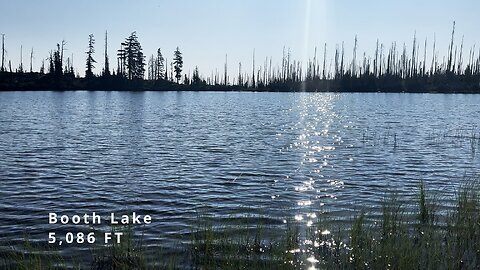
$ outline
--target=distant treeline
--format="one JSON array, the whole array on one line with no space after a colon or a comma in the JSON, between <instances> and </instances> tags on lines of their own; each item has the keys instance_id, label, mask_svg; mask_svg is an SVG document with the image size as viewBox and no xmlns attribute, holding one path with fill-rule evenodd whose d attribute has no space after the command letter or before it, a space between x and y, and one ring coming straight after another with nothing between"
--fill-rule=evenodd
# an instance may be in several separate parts
<instances>
[{"instance_id":1,"label":"distant treeline","mask_svg":"<svg viewBox=\"0 0 480 270\"><path fill-rule=\"evenodd\" d=\"M406 43L400 45L395 42L388 47L377 40L374 56L367 56L365 52L359 58L356 36L351 60L346 60L344 44L336 45L334 57L327 57L327 43L323 48L323 57L319 60L316 47L314 57L305 63L292 59L290 49L283 48L282 65L272 66L272 58L265 58L260 65L256 65L255 50L252 56L252 67L242 69L242 62L238 63L238 73L231 77L228 73L226 54L223 75L217 71L209 76L202 76L197 66L191 74L183 73L183 57L178 46L173 54L173 59L169 64L159 48L147 61L135 31L121 43L117 53L117 69L111 69L108 53L108 36L105 32L104 65L100 74L95 74L93 71L97 62L94 58L95 48L95 39L93 34L89 35L85 66L85 78L75 73L73 66L73 54L70 58L64 56L65 41L60 42L43 62L38 73L32 70L33 48L30 54L30 67L28 71L23 66L23 46L19 66L13 71L11 61L5 62L5 36L2 34L2 55L0 73L0 90L73 90L77 89L94 90L213 90L278 91L347 91L370 92L376 91L389 92L445 92L480 93L480 49L476 53L476 48L464 49L463 38L459 46L455 41L455 23L454 21L447 56L439 57L436 48L436 40L432 44L431 55L427 61L428 44L426 39L421 43L414 34L412 49L407 51Z\"/></svg>"}]
</instances>

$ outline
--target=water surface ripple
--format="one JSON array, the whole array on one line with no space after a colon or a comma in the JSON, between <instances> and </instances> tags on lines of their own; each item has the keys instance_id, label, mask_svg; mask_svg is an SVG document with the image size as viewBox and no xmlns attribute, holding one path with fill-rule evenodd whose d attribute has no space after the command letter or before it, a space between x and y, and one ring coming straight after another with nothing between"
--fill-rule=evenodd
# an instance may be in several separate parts
<instances>
[{"instance_id":1,"label":"water surface ripple","mask_svg":"<svg viewBox=\"0 0 480 270\"><path fill-rule=\"evenodd\" d=\"M53 212L65 214L98 213L126 213L132 211L152 215L154 223L144 229L148 244L173 246L180 241L189 241L187 234L199 213L212 213L220 224L242 219L246 223L260 223L273 228L282 224L288 219L294 219L307 226L323 213L330 213L340 220L349 218L361 208L375 213L386 193L394 190L406 203L415 196L419 182L423 180L429 189L440 194L446 204L453 199L455 189L463 182L465 176L480 172L479 143L479 138L480 95L382 94L272 93L120 92L4 92L0 96L0 239L14 242L23 239L25 233L46 242L48 231L73 228L48 225L47 214Z\"/></svg>"}]
</instances>

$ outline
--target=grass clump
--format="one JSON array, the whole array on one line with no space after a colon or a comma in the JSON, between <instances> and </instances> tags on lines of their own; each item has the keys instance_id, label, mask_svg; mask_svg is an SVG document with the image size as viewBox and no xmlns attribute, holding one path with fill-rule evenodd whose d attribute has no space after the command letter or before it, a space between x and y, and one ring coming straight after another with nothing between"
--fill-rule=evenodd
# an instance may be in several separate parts
<instances>
[{"instance_id":1,"label":"grass clump","mask_svg":"<svg viewBox=\"0 0 480 270\"><path fill-rule=\"evenodd\" d=\"M0 249L0 269L12 270L16 269L23 270L60 269L67 268L68 265L64 257L60 255L59 251L49 247L41 246L31 241L28 235L25 235L23 242L20 246L10 246L10 248L4 250ZM74 268L75 263L70 263L70 268L76 269Z\"/></svg>"},{"instance_id":2,"label":"grass clump","mask_svg":"<svg viewBox=\"0 0 480 270\"><path fill-rule=\"evenodd\" d=\"M205 223L194 231L191 250L193 255L193 268L212 269L300 269L311 266L321 269L480 269L480 186L478 180L471 180L457 191L455 203L448 211L439 212L440 201L429 193L423 182L419 184L418 195L414 201L415 209L410 205L403 205L398 199L398 195L390 195L383 201L381 216L377 218L362 212L355 216L351 222L343 228L332 229L332 223L323 217L303 235L298 231L298 226L290 224L283 230L281 236L271 240L269 245L262 244L268 236L261 234L262 230L257 230L253 241L249 241L248 234L243 234L244 238L232 237L225 233L225 229L216 231L212 224Z\"/></svg>"},{"instance_id":3,"label":"grass clump","mask_svg":"<svg viewBox=\"0 0 480 270\"><path fill-rule=\"evenodd\" d=\"M280 238L274 236L268 233L268 230L261 225L253 225L245 224L239 225L214 227L209 217L200 217L191 234L192 236L191 242L188 248L191 258L191 268L198 269L293 269L292 265L288 263L293 261L294 254L288 251L296 248L298 241L298 229L289 225Z\"/></svg>"},{"instance_id":4,"label":"grass clump","mask_svg":"<svg viewBox=\"0 0 480 270\"><path fill-rule=\"evenodd\" d=\"M351 269L479 269L480 265L480 202L478 182L473 181L459 189L454 208L444 216L440 216L437 212L438 201L428 196L425 186L421 182L417 203L417 211L406 211L406 207L397 201L396 196L391 197L383 203L381 219L368 222L368 216L362 213L354 218L350 230L349 247L340 251L341 260L323 256L324 260L337 263L328 265L334 268Z\"/></svg>"},{"instance_id":5,"label":"grass clump","mask_svg":"<svg viewBox=\"0 0 480 270\"><path fill-rule=\"evenodd\" d=\"M92 269L145 269L147 266L144 249L142 242L135 243L133 239L133 231L131 226L124 227L111 227L111 235L113 236L117 233L121 233L122 235L120 243L116 241L111 241L112 244L96 247L93 252L93 256Z\"/></svg>"}]
</instances>

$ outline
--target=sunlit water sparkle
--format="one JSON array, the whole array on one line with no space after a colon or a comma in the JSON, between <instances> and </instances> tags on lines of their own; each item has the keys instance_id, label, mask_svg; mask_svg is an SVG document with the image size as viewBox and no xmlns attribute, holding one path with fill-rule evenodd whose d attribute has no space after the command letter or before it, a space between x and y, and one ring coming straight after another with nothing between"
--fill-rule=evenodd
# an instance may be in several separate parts
<instances>
[{"instance_id":1,"label":"sunlit water sparkle","mask_svg":"<svg viewBox=\"0 0 480 270\"><path fill-rule=\"evenodd\" d=\"M199 213L211 213L218 225L241 221L250 224L260 224L275 229L292 219L301 225L303 235L313 224L326 215L333 216L339 224L350 219L363 208L378 214L381 201L389 191L396 191L406 203L416 194L419 181L423 180L429 189L442 195L445 204L452 201L455 189L461 184L464 175L479 173L478 141L469 140L471 134L479 134L480 95L274 93L78 92L0 92L0 210L3 217L0 223L1 240L20 241L27 230L33 239L46 241L48 231L59 228L47 224L47 213L77 214L95 211L102 213L136 211L154 216L153 225L144 227L147 245L161 245L175 250L178 242L188 242L191 229ZM308 265L315 267L318 261L309 250L320 245L332 245L336 242L315 243L305 239L302 247L294 252L306 252ZM326 228L318 233L327 236L332 232ZM67 225L62 230L73 229Z\"/></svg>"}]
</instances>

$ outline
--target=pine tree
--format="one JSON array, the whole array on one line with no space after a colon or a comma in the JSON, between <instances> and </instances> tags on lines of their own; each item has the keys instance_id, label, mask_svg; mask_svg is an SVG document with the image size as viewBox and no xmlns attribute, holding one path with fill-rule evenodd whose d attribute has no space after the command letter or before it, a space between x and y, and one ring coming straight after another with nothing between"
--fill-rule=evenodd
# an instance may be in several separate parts
<instances>
[{"instance_id":1,"label":"pine tree","mask_svg":"<svg viewBox=\"0 0 480 270\"><path fill-rule=\"evenodd\" d=\"M92 70L94 67L93 63L97 63L96 62L93 57L93 53L95 52L94 47L95 40L93 34L90 34L89 36L89 40L88 51L86 52L87 56L86 65L86 71L85 76L86 78L90 78L94 76Z\"/></svg>"},{"instance_id":2,"label":"pine tree","mask_svg":"<svg viewBox=\"0 0 480 270\"><path fill-rule=\"evenodd\" d=\"M125 42L121 43L122 47L119 51L119 66L123 65L122 69L118 69L127 72L127 78L131 80L136 79L143 79L145 71L145 58L143 54L141 46L135 31L130 36L126 38Z\"/></svg>"},{"instance_id":3,"label":"pine tree","mask_svg":"<svg viewBox=\"0 0 480 270\"><path fill-rule=\"evenodd\" d=\"M173 65L174 63L174 67L175 77L178 84L182 76L181 74L183 66L183 58L181 52L179 51L179 47L177 47L174 53L174 60Z\"/></svg>"},{"instance_id":4,"label":"pine tree","mask_svg":"<svg viewBox=\"0 0 480 270\"><path fill-rule=\"evenodd\" d=\"M123 77L125 76L126 54L123 44L122 42L121 47L117 52L117 75Z\"/></svg>"},{"instance_id":5,"label":"pine tree","mask_svg":"<svg viewBox=\"0 0 480 270\"><path fill-rule=\"evenodd\" d=\"M61 53L60 44L57 44L57 49L53 54L53 70L51 70L51 72L53 71L53 73L57 76L61 76L63 73L61 57Z\"/></svg>"},{"instance_id":6,"label":"pine tree","mask_svg":"<svg viewBox=\"0 0 480 270\"><path fill-rule=\"evenodd\" d=\"M49 74L54 74L55 72L54 64L53 60L52 51L50 51L49 58L48 57L49 63Z\"/></svg>"},{"instance_id":7,"label":"pine tree","mask_svg":"<svg viewBox=\"0 0 480 270\"><path fill-rule=\"evenodd\" d=\"M156 80L165 78L164 77L165 69L165 60L161 52L161 50L159 47L157 51L156 66L155 73L155 78Z\"/></svg>"},{"instance_id":8,"label":"pine tree","mask_svg":"<svg viewBox=\"0 0 480 270\"><path fill-rule=\"evenodd\" d=\"M38 71L42 74L44 74L45 70L45 65L44 60L42 60L42 64L40 68L40 71Z\"/></svg>"},{"instance_id":9,"label":"pine tree","mask_svg":"<svg viewBox=\"0 0 480 270\"><path fill-rule=\"evenodd\" d=\"M193 73L192 78L192 83L193 85L197 85L201 84L201 79L200 79L198 66L196 66Z\"/></svg>"}]
</instances>

